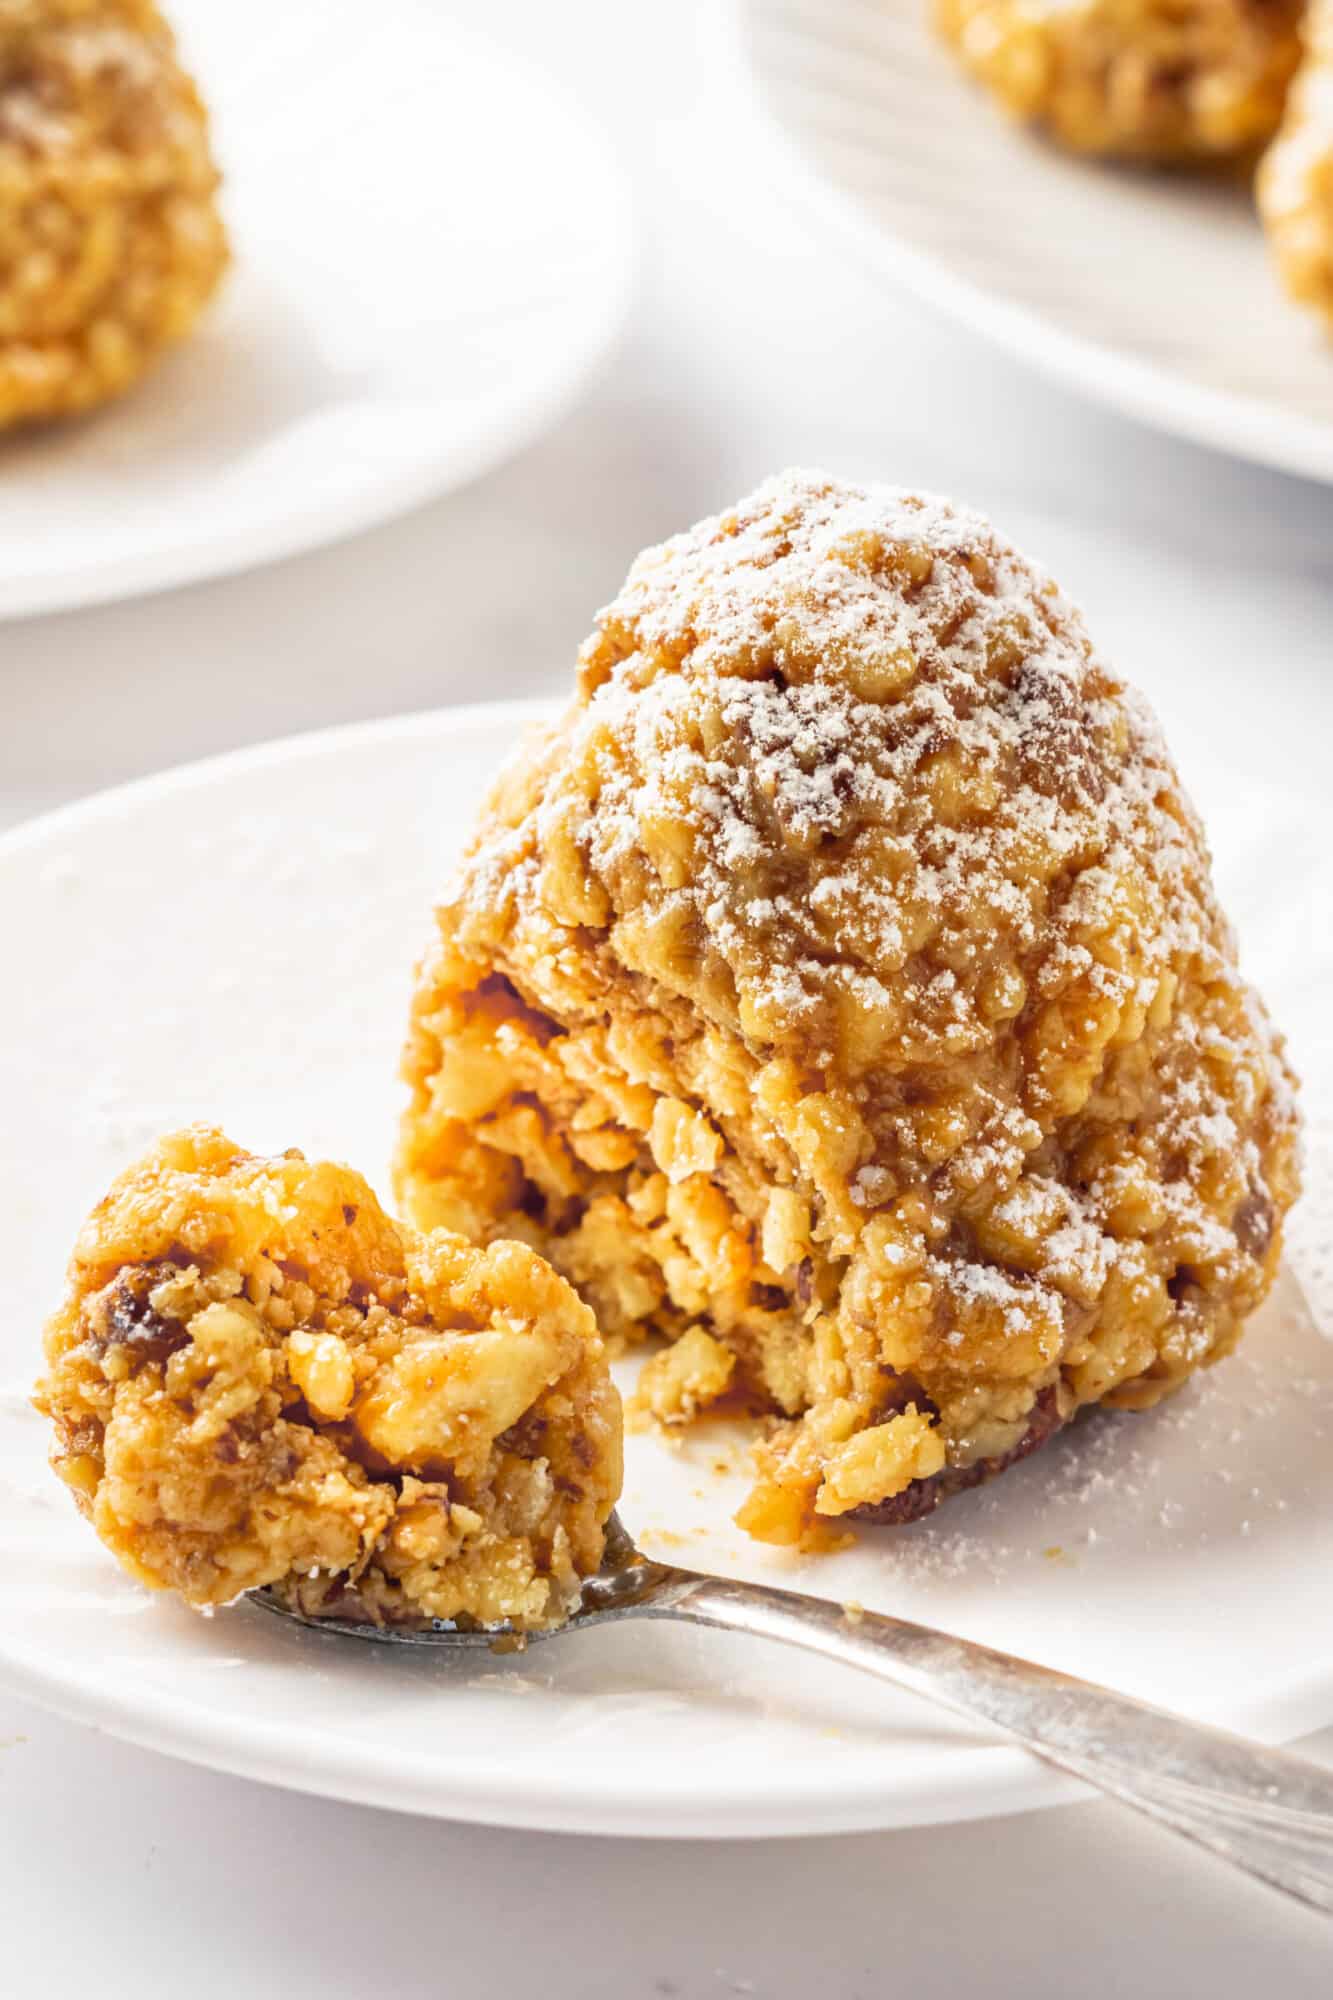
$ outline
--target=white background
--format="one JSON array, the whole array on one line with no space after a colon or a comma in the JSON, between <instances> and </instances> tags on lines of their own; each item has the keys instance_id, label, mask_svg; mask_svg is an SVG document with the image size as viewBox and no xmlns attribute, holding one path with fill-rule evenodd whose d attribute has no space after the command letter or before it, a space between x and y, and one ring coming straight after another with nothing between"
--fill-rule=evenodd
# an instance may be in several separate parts
<instances>
[{"instance_id":1,"label":"white background","mask_svg":"<svg viewBox=\"0 0 1333 2000\"><path fill-rule=\"evenodd\" d=\"M730 500L779 464L802 461L949 491L990 511L1083 601L1102 647L1154 696L1185 768L1204 751L1296 790L1327 792L1333 713L1333 494L1160 439L1069 398L867 277L811 222L742 103L709 5L509 1L486 12L490 30L558 77L616 142L636 192L643 249L633 317L620 351L580 408L536 449L469 490L355 542L237 580L0 629L0 818L8 820L181 759L330 721L561 687L589 619L639 546ZM0 1991L29 1994L269 1996L534 1992L555 1999L754 1994L793 2000L896 1994L1238 1996L1279 1983L1285 2000L1329 1994L1333 1930L1101 1804L922 1833L728 1846L558 1838L459 1828L285 1795L136 1752L0 1697ZM1333 1729L1310 1747L1333 1760Z\"/></svg>"}]
</instances>

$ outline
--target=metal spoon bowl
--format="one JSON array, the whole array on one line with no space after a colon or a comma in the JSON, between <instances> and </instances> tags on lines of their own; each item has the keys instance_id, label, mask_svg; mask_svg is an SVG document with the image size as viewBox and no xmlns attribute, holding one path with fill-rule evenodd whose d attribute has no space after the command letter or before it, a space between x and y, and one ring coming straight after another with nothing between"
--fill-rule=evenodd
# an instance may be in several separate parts
<instances>
[{"instance_id":1,"label":"metal spoon bowl","mask_svg":"<svg viewBox=\"0 0 1333 2000\"><path fill-rule=\"evenodd\" d=\"M908 1621L785 1590L692 1572L645 1558L612 1513L602 1568L585 1582L579 1606L563 1626L525 1635L525 1644L629 1617L668 1619L764 1637L808 1650L934 1700L971 1721L988 1725L1057 1768L1072 1774L1308 1906L1333 1915L1333 1771L1017 1657ZM401 1646L519 1650L509 1630L467 1630L445 1624L414 1628L304 1617L266 1591L254 1596L265 1608L322 1632Z\"/></svg>"}]
</instances>

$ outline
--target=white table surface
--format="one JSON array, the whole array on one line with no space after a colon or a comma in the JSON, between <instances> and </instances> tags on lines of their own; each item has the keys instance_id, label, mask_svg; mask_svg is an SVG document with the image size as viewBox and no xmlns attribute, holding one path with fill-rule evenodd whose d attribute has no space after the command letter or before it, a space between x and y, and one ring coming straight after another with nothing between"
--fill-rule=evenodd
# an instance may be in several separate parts
<instances>
[{"instance_id":1,"label":"white table surface","mask_svg":"<svg viewBox=\"0 0 1333 2000\"><path fill-rule=\"evenodd\" d=\"M637 192L643 252L634 313L619 352L577 411L531 452L469 490L349 544L235 580L0 629L0 821L177 761L317 724L563 685L579 638L638 547L737 496L771 468L798 461L950 491L991 511L1082 599L1101 644L1158 702L1185 769L1201 750L1299 789L1325 789L1333 729L1333 494L1146 434L1049 386L863 274L805 213L734 90L712 6L506 0L487 12L494 33L558 76L616 139ZM1330 1993L1333 1930L1108 1806L1093 1804L987 1823L873 1837L727 1845L588 1840L472 1830L300 1798L144 1754L0 1696L0 1870L5 1994L132 1996L422 1995L530 1990L555 2000L753 1994L795 2000L981 1989L995 1996L1249 1996L1279 1975L1284 2000ZM1333 1728L1308 1747L1333 1761Z\"/></svg>"}]
</instances>

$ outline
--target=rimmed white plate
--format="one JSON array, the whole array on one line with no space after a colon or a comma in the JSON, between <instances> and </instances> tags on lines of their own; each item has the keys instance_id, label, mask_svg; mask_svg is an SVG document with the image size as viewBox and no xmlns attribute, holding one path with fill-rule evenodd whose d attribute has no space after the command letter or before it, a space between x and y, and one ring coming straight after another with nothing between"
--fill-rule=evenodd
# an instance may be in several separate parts
<instances>
[{"instance_id":1,"label":"rimmed white plate","mask_svg":"<svg viewBox=\"0 0 1333 2000\"><path fill-rule=\"evenodd\" d=\"M928 0L737 0L743 55L758 100L787 153L793 180L877 266L989 338L1072 386L1162 429L1269 465L1333 482L1333 345L1280 295L1246 187L1190 174L1152 175L1074 159L1014 126L964 74L930 29Z\"/></svg>"},{"instance_id":2,"label":"rimmed white plate","mask_svg":"<svg viewBox=\"0 0 1333 2000\"><path fill-rule=\"evenodd\" d=\"M25 1404L39 1339L77 1223L113 1173L162 1128L207 1116L255 1150L298 1144L355 1161L383 1186L400 1094L394 1075L415 956L427 937L430 908L491 770L535 711L497 704L327 732L189 767L35 821L0 841L0 924L12 972L0 985L0 1046L7 1051L6 1144L0 1156L0 1267L7 1277L0 1360L0 1681L72 1716L189 1759L314 1792L465 1819L579 1831L745 1835L864 1829L1012 1811L1073 1796L1073 1787L1016 1753L828 1665L723 1636L631 1625L544 1643L511 1662L402 1655L297 1629L245 1606L202 1619L135 1587L103 1552L44 1463L45 1428ZM744 1479L735 1440L718 1430L671 1453L650 1436L630 1438L624 1519L655 1553L920 1617L1276 1740L1333 1716L1333 1600L1323 1587L1333 1533L1333 1359L1287 1277L1240 1354L1155 1414L1100 1420L906 1535L867 1532L851 1552L816 1561L758 1549L729 1524ZM1291 861L1296 809L1221 781L1211 806L1223 879L1261 962L1275 856ZM1329 844L1328 809L1299 819L1301 841Z\"/></svg>"},{"instance_id":3,"label":"rimmed white plate","mask_svg":"<svg viewBox=\"0 0 1333 2000\"><path fill-rule=\"evenodd\" d=\"M500 49L459 26L432 0L321 0L319 7L271 6L264 0L178 0L171 17L212 110L235 262L207 319L131 395L84 420L0 439L0 616L65 608L233 571L313 547L361 529L467 481L519 449L565 409L617 330L627 297L630 263L628 202L617 167L584 116Z\"/></svg>"}]
</instances>

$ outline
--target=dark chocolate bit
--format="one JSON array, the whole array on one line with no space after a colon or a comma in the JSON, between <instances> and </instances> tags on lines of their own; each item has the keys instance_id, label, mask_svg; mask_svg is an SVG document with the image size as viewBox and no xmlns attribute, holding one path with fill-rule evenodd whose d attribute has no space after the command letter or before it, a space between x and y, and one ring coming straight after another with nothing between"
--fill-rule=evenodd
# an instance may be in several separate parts
<instances>
[{"instance_id":1,"label":"dark chocolate bit","mask_svg":"<svg viewBox=\"0 0 1333 2000\"><path fill-rule=\"evenodd\" d=\"M927 1478L915 1480L900 1493L880 1502L865 1504L849 1512L848 1519L888 1526L908 1525L930 1514L944 1499L982 1484L1034 1452L1062 1427L1055 1385L1042 1389L1033 1407L1027 1430L1010 1451L965 1468L948 1468Z\"/></svg>"},{"instance_id":2,"label":"dark chocolate bit","mask_svg":"<svg viewBox=\"0 0 1333 2000\"><path fill-rule=\"evenodd\" d=\"M547 1213L546 1199L541 1190L532 1182L525 1179L517 1203L518 1210L539 1224L545 1222Z\"/></svg>"},{"instance_id":3,"label":"dark chocolate bit","mask_svg":"<svg viewBox=\"0 0 1333 2000\"><path fill-rule=\"evenodd\" d=\"M584 1432L575 1429L571 1434L569 1440L571 1455L587 1470L592 1470L596 1460L596 1453L594 1445Z\"/></svg>"},{"instance_id":4,"label":"dark chocolate bit","mask_svg":"<svg viewBox=\"0 0 1333 2000\"><path fill-rule=\"evenodd\" d=\"M1187 1306L1202 1298L1203 1288L1199 1282L1198 1274L1190 1265L1182 1264L1177 1266L1166 1282L1166 1290L1173 1303L1179 1306Z\"/></svg>"},{"instance_id":5,"label":"dark chocolate bit","mask_svg":"<svg viewBox=\"0 0 1333 2000\"><path fill-rule=\"evenodd\" d=\"M241 1435L235 1423L232 1423L217 1437L214 1448L217 1459L224 1464L234 1464L239 1462L241 1454Z\"/></svg>"},{"instance_id":6,"label":"dark chocolate bit","mask_svg":"<svg viewBox=\"0 0 1333 2000\"><path fill-rule=\"evenodd\" d=\"M1232 1223L1233 1231L1241 1248L1257 1261L1264 1257L1272 1241L1275 1221L1273 1206L1265 1191L1253 1188L1236 1210Z\"/></svg>"},{"instance_id":7,"label":"dark chocolate bit","mask_svg":"<svg viewBox=\"0 0 1333 2000\"><path fill-rule=\"evenodd\" d=\"M549 1420L535 1408L530 1408L505 1432L496 1441L498 1448L526 1458L535 1458L545 1455Z\"/></svg>"},{"instance_id":8,"label":"dark chocolate bit","mask_svg":"<svg viewBox=\"0 0 1333 2000\"><path fill-rule=\"evenodd\" d=\"M163 1361L190 1342L187 1324L160 1314L150 1303L150 1294L179 1268L171 1263L160 1262L150 1265L125 1269L91 1302L88 1315L90 1343L99 1354L114 1346L124 1347L138 1361Z\"/></svg>"},{"instance_id":9,"label":"dark chocolate bit","mask_svg":"<svg viewBox=\"0 0 1333 2000\"><path fill-rule=\"evenodd\" d=\"M504 974L497 972L490 972L480 981L476 989L479 995L505 997L520 1005L524 1003L516 985Z\"/></svg>"},{"instance_id":10,"label":"dark chocolate bit","mask_svg":"<svg viewBox=\"0 0 1333 2000\"><path fill-rule=\"evenodd\" d=\"M342 1207L343 1220L349 1228L355 1224L358 1214L358 1209L356 1205L344 1203Z\"/></svg>"},{"instance_id":11,"label":"dark chocolate bit","mask_svg":"<svg viewBox=\"0 0 1333 2000\"><path fill-rule=\"evenodd\" d=\"M797 1266L795 1278L795 1289L798 1302L802 1305L810 1304L814 1294L814 1275L812 1259L805 1258Z\"/></svg>"},{"instance_id":12,"label":"dark chocolate bit","mask_svg":"<svg viewBox=\"0 0 1333 2000\"><path fill-rule=\"evenodd\" d=\"M788 1296L782 1287L756 1282L751 1284L750 1291L751 1303L763 1311L774 1313L784 1310L789 1303Z\"/></svg>"}]
</instances>

